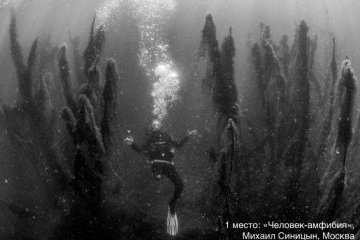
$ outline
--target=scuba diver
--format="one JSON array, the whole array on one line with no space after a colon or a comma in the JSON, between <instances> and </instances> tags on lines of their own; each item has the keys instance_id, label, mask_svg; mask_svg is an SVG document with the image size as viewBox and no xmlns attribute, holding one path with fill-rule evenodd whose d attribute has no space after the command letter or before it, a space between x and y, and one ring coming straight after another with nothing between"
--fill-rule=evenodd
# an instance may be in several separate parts
<instances>
[{"instance_id":1,"label":"scuba diver","mask_svg":"<svg viewBox=\"0 0 360 240\"><path fill-rule=\"evenodd\" d=\"M128 137L124 140L126 144L131 146L136 152L143 153L149 157L148 161L151 166L153 175L156 180L160 180L164 175L169 178L175 187L173 196L169 203L167 221L167 233L174 236L178 233L178 222L175 207L176 203L180 197L183 189L183 182L175 168L173 160L175 149L181 147L193 136L197 136L197 130L193 130L188 132L187 136L180 141L174 141L161 127L161 122L158 120L154 120L151 125L151 129L147 135L145 144L141 148L135 143L132 136Z\"/></svg>"}]
</instances>

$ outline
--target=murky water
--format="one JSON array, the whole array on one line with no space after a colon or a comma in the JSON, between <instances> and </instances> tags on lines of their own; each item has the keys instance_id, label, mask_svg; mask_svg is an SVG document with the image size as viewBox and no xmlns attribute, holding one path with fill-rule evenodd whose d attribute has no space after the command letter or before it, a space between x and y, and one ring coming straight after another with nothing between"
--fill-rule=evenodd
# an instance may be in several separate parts
<instances>
[{"instance_id":1,"label":"murky water","mask_svg":"<svg viewBox=\"0 0 360 240\"><path fill-rule=\"evenodd\" d=\"M154 119L160 120L168 133L176 139L181 139L192 129L198 129L199 135L175 153L176 168L184 181L184 192L178 206L179 210L180 238L193 239L213 234L218 227L218 217L221 206L216 187L220 167L218 153L226 152L228 133L222 133L221 127L230 126L228 121L213 113L215 90L207 91L204 87L210 75L214 78L213 62L199 55L206 14L211 14L216 26L216 33L219 49L224 37L233 37L235 52L233 62L237 101L238 119L233 124L241 136L239 165L237 171L241 183L235 191L238 202L233 213L249 221L266 221L265 217L282 218L276 196L269 197L274 202L266 203L268 185L276 185L273 190L275 195L283 197L282 187L286 185L287 167L292 164L285 154L277 158L280 163L274 182L268 183L273 143L262 144L269 138L268 115L275 114L264 111L254 76L253 43L266 44L272 47L276 61L281 61L283 34L288 36L289 52L296 52L296 46L291 48L302 20L307 21L309 39L317 39L316 51L311 71L316 82L310 82L309 139L306 157L309 161L302 166L307 170L314 168L312 159L317 159L321 130L330 105L329 75L333 52L332 40L336 39L336 60L339 73L341 60L349 57L355 76L360 76L360 50L359 46L360 0L116 0L0 0L0 104L12 107L13 115L7 115L6 106L1 112L0 157L0 240L4 236L15 239L38 236L42 239L60 239L57 233L69 225L62 225L73 212L69 210L78 199L69 180L68 186L56 200L58 208L53 206L44 180L50 186L56 186L45 162L49 155L57 159L59 165L71 179L76 179L75 163L80 150L90 151L68 133L68 126L61 117L64 106L68 105L59 68L59 46L66 44L70 83L76 102L85 94L94 109L84 107L86 124L107 114L96 115L108 103L101 91L111 76L107 59L114 59L119 70L119 80L115 95L114 116L111 121L110 150L106 149L101 195L106 205L106 220L99 221L115 230L113 240L123 233L139 231L139 235L126 235L129 239L135 236L139 239L165 239L165 221L168 200L172 194L173 186L168 180L154 181L146 155L136 153L124 144L124 138L131 137L140 145L145 142L149 126ZM34 38L39 37L38 56L31 79L31 90L38 107L42 103L39 98L52 101L39 116L46 116L46 121L39 117L33 122L22 101L22 90L13 60L9 33L11 9L15 12L18 39L21 46L25 65L31 65L27 60ZM348 156L346 178L351 190L343 195L349 200L342 204L338 214L343 221L349 221L354 199L358 198L358 184L360 165L358 161L359 95L356 91L352 121L353 137ZM90 28L95 16L94 30L104 27L105 43L93 64L99 68L99 81L92 79L87 86L82 79L90 79L82 64L83 52L91 41ZM335 150L338 118L334 117L327 143L328 158L318 161L316 167L321 179L339 149ZM317 200L307 198L308 209L304 215L311 215ZM103 122L98 121L91 129L104 136ZM301 177L305 189L310 189L308 179L312 172ZM264 25L271 28L269 40L264 38ZM72 108L74 122L78 124L82 109L79 114ZM41 95L42 80L46 86L47 97ZM94 93L87 92L91 83L98 87ZM49 145L37 147L43 138ZM294 126L301 120L294 117ZM293 138L283 141L292 144ZM271 210L262 214L264 207ZM286 83L291 85L291 79L286 79Z\"/></svg>"}]
</instances>

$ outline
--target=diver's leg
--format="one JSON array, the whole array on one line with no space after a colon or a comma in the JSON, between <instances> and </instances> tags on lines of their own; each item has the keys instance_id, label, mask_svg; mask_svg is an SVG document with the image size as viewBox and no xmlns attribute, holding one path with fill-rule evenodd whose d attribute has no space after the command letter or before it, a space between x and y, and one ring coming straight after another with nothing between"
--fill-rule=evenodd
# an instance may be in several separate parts
<instances>
[{"instance_id":1,"label":"diver's leg","mask_svg":"<svg viewBox=\"0 0 360 240\"><path fill-rule=\"evenodd\" d=\"M159 180L162 178L162 170L161 166L158 165L160 164L154 163L153 162L152 168L152 172L155 179L156 180L158 181Z\"/></svg>"},{"instance_id":2,"label":"diver's leg","mask_svg":"<svg viewBox=\"0 0 360 240\"><path fill-rule=\"evenodd\" d=\"M175 212L175 207L176 203L180 197L183 190L183 182L180 176L173 165L167 165L163 167L163 172L173 183L175 188L174 191L173 198L170 200L169 205L171 214L174 214Z\"/></svg>"}]
</instances>

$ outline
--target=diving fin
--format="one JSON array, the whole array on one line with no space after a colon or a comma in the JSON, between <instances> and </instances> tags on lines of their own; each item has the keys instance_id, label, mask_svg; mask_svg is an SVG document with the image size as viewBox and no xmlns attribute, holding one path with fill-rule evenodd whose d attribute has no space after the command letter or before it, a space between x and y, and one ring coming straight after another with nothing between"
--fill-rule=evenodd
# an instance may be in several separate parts
<instances>
[{"instance_id":1,"label":"diving fin","mask_svg":"<svg viewBox=\"0 0 360 240\"><path fill-rule=\"evenodd\" d=\"M170 208L168 208L167 223L167 233L172 236L173 236L177 235L178 231L178 221L176 213L172 214L171 215Z\"/></svg>"}]
</instances>

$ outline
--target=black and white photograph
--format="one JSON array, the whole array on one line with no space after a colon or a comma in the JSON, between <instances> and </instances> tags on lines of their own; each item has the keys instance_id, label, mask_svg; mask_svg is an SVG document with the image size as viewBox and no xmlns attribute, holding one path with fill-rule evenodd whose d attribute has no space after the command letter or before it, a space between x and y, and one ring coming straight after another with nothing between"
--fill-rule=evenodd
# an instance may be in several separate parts
<instances>
[{"instance_id":1,"label":"black and white photograph","mask_svg":"<svg viewBox=\"0 0 360 240\"><path fill-rule=\"evenodd\" d=\"M0 0L0 240L173 240L304 239L309 240L360 239L360 90L360 0Z\"/></svg>"}]
</instances>

